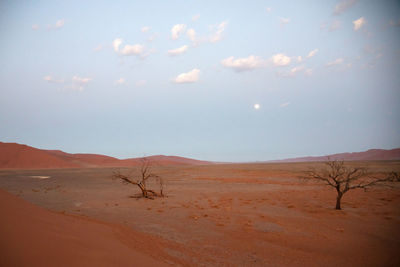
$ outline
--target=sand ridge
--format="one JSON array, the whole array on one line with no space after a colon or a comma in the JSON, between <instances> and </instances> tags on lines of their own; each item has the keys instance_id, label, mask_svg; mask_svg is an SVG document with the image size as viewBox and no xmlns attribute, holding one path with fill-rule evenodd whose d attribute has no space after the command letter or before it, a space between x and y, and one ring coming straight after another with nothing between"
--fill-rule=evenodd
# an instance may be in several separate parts
<instances>
[{"instance_id":1,"label":"sand ridge","mask_svg":"<svg viewBox=\"0 0 400 267\"><path fill-rule=\"evenodd\" d=\"M68 215L49 211L26 202L0 189L0 212L5 215L0 221L0 249L1 253L0 260L0 266L162 266L166 264L145 253L146 249L134 239L142 238L128 228L98 221L80 216Z\"/></svg>"},{"instance_id":2,"label":"sand ridge","mask_svg":"<svg viewBox=\"0 0 400 267\"><path fill-rule=\"evenodd\" d=\"M109 156L94 154L85 154L81 153L73 154L68 153L58 150L51 150L39 149L25 145L14 143L8 143L0 142L0 169L21 169L25 168L32 169L46 169L69 168L82 168L105 167L119 167L136 166L141 164L141 158L119 159ZM175 156L154 155L145 158L160 166L171 165L193 165L210 164L210 162Z\"/></svg>"}]
</instances>

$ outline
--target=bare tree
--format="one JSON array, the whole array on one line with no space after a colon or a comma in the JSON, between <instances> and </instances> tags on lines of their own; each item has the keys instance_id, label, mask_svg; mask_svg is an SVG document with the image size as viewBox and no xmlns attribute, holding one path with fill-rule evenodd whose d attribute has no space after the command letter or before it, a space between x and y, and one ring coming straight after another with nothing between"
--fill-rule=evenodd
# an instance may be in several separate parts
<instances>
[{"instance_id":1,"label":"bare tree","mask_svg":"<svg viewBox=\"0 0 400 267\"><path fill-rule=\"evenodd\" d=\"M163 179L159 176L153 173L151 167L151 162L146 158L141 158L141 164L138 175L133 175L132 172L126 176L119 171L115 171L113 175L113 179L121 179L123 183L136 185L141 189L142 197L152 199L155 197L164 197L164 183ZM148 189L147 184L151 179L155 180L159 186L159 193L155 192L154 190Z\"/></svg>"},{"instance_id":2,"label":"bare tree","mask_svg":"<svg viewBox=\"0 0 400 267\"><path fill-rule=\"evenodd\" d=\"M388 182L399 182L400 180L399 173L392 172L381 177L370 176L372 175L365 167L346 167L343 161L329 160L329 157L327 162L325 162L326 168L318 170L312 168L301 178L317 180L322 182L326 185L330 186L336 189L337 193L336 204L335 209L341 210L341 200L344 194L350 190L359 188L366 190L367 188L375 186L379 184L389 185Z\"/></svg>"}]
</instances>

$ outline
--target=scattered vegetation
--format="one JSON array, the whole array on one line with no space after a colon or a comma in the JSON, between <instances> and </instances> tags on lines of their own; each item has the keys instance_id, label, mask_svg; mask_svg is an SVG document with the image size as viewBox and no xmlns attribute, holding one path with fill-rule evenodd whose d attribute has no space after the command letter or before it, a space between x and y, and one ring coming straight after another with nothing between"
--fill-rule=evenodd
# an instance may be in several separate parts
<instances>
[{"instance_id":1,"label":"scattered vegetation","mask_svg":"<svg viewBox=\"0 0 400 267\"><path fill-rule=\"evenodd\" d=\"M145 198L152 199L156 197L164 197L164 182L162 178L152 172L151 163L147 158L141 158L141 165L139 171L139 175L138 173L134 174L135 170L131 171L130 175L124 175L119 171L115 171L113 175L113 179L119 179L125 184L130 184L138 186L140 189L142 194L141 196ZM155 192L155 191L148 188L148 184L151 180L155 180L159 187L159 193Z\"/></svg>"},{"instance_id":2,"label":"scattered vegetation","mask_svg":"<svg viewBox=\"0 0 400 267\"><path fill-rule=\"evenodd\" d=\"M400 182L400 174L395 172L388 173L378 177L371 174L366 167L354 167L346 166L343 161L329 160L325 162L325 168L317 170L314 168L310 168L302 178L308 180L316 180L321 182L336 189L337 194L335 210L341 210L341 201L344 194L349 191L355 189L365 189L378 185L382 185L391 186L395 182Z\"/></svg>"}]
</instances>

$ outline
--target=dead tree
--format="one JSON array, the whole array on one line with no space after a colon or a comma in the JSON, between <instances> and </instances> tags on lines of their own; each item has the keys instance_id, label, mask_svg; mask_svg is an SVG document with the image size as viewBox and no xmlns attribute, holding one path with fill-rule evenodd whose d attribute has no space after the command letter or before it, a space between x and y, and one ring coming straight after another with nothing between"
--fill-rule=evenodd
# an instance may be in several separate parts
<instances>
[{"instance_id":1,"label":"dead tree","mask_svg":"<svg viewBox=\"0 0 400 267\"><path fill-rule=\"evenodd\" d=\"M163 179L159 176L153 173L151 167L151 162L146 158L141 158L141 164L138 175L133 175L132 172L128 175L121 174L121 171L115 171L113 175L113 179L120 179L123 183L127 184L131 184L135 185L139 187L144 198L154 199L154 197L164 197L164 183ZM159 185L159 193L155 192L154 190L148 189L147 184L151 179L155 180Z\"/></svg>"},{"instance_id":2,"label":"dead tree","mask_svg":"<svg viewBox=\"0 0 400 267\"><path fill-rule=\"evenodd\" d=\"M341 201L344 194L350 190L355 189L366 189L380 184L389 185L389 182L399 182L400 180L399 173L393 172L386 174L382 177L378 177L372 176L370 172L364 167L346 167L343 161L329 160L325 162L326 168L318 170L312 168L301 178L316 180L321 182L336 189L337 194L335 210L341 210Z\"/></svg>"}]
</instances>

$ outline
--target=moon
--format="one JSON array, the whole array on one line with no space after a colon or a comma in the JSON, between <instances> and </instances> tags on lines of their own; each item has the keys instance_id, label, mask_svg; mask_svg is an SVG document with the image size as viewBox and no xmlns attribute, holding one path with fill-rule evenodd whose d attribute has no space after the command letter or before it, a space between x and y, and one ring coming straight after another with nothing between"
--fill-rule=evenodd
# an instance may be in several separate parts
<instances>
[{"instance_id":1,"label":"moon","mask_svg":"<svg viewBox=\"0 0 400 267\"><path fill-rule=\"evenodd\" d=\"M259 108L260 110L260 105L258 104L254 104L254 109L258 110Z\"/></svg>"}]
</instances>

